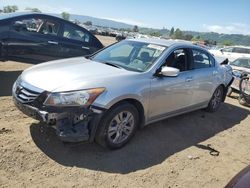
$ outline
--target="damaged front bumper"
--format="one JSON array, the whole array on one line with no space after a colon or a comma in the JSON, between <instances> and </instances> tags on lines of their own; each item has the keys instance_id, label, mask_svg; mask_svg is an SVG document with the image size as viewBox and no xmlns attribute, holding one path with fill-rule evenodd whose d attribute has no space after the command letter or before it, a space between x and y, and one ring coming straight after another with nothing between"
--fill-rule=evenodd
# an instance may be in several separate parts
<instances>
[{"instance_id":1,"label":"damaged front bumper","mask_svg":"<svg viewBox=\"0 0 250 188\"><path fill-rule=\"evenodd\" d=\"M31 104L27 104L23 103L13 94L13 100L17 108L25 114L33 118L46 123L46 124L51 125L56 129L56 133L60 140L67 142L78 142L87 141L92 142L94 139L96 131L102 116L105 110L98 107L92 106L88 108L80 107L52 107L44 106L41 108L36 107Z\"/></svg>"}]
</instances>

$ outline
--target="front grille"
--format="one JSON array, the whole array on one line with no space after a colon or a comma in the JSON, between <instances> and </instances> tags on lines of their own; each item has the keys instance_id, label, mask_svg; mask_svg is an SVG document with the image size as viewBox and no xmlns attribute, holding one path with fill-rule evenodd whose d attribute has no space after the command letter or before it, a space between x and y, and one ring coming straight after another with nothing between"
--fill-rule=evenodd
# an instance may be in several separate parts
<instances>
[{"instance_id":1,"label":"front grille","mask_svg":"<svg viewBox=\"0 0 250 188\"><path fill-rule=\"evenodd\" d=\"M34 101L40 94L40 93L33 91L30 90L26 88L19 86L17 86L15 92L18 99L25 103L29 103Z\"/></svg>"}]
</instances>

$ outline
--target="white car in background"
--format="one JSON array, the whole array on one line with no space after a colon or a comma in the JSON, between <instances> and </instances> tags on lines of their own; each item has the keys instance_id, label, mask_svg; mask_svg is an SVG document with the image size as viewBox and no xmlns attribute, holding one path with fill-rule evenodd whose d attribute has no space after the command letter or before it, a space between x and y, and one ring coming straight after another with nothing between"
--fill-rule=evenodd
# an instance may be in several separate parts
<instances>
[{"instance_id":1,"label":"white car in background","mask_svg":"<svg viewBox=\"0 0 250 188\"><path fill-rule=\"evenodd\" d=\"M219 50L209 50L210 53L215 56L216 59L220 61L221 60L228 58L229 62L232 62L238 58L246 58L244 57L250 58L250 47L244 46L229 46L231 47L226 47Z\"/></svg>"},{"instance_id":2,"label":"white car in background","mask_svg":"<svg viewBox=\"0 0 250 188\"><path fill-rule=\"evenodd\" d=\"M232 62L230 62L230 66L231 66L233 70L234 80L229 89L228 88L227 96L230 96L232 92L236 92L239 93L240 89L239 87L240 83L241 77L243 73L246 74L250 75L250 58L239 58ZM250 94L250 86L248 83L246 86L246 93L249 94Z\"/></svg>"}]
</instances>

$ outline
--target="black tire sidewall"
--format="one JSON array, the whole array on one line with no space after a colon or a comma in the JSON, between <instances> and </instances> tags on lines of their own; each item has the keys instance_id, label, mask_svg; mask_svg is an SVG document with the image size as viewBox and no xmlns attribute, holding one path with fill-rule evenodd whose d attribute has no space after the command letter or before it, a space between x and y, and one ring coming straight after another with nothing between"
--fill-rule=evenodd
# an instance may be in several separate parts
<instances>
[{"instance_id":1,"label":"black tire sidewall","mask_svg":"<svg viewBox=\"0 0 250 188\"><path fill-rule=\"evenodd\" d=\"M214 112L218 110L222 102L223 96L224 95L223 91L224 93L223 88L222 86L218 86L214 92L211 99L210 100L210 101L207 108L205 109L209 112ZM221 101L219 105L215 108L214 109L212 105L212 101L214 97L214 96L218 89L220 89L222 94L221 97Z\"/></svg>"},{"instance_id":2,"label":"black tire sidewall","mask_svg":"<svg viewBox=\"0 0 250 188\"><path fill-rule=\"evenodd\" d=\"M120 148L126 144L132 138L135 133L139 123L139 115L138 111L132 104L126 103L122 103L118 105L117 105L106 112L103 117L100 123L97 131L96 138L97 143L105 147L107 147L111 149L116 149ZM110 123L113 118L122 111L129 111L134 117L135 122L133 131L132 132L127 139L122 142L118 144L115 144L111 142L108 138L108 134L107 134L109 126Z\"/></svg>"}]
</instances>

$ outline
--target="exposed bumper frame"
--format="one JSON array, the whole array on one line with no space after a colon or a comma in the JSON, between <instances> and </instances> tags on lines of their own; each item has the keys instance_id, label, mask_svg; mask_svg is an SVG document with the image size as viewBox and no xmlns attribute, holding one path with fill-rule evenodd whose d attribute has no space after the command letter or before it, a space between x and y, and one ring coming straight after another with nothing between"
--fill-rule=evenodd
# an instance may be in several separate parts
<instances>
[{"instance_id":1,"label":"exposed bumper frame","mask_svg":"<svg viewBox=\"0 0 250 188\"><path fill-rule=\"evenodd\" d=\"M14 103L18 109L28 116L43 122L47 124L53 124L56 129L56 132L59 139L65 142L80 142L84 141L93 142L94 140L97 129L103 115L105 111L105 109L98 107L92 106L89 108L81 108L77 107L73 108L53 107L47 107L41 110L37 108L27 104L21 103L14 94L13 99Z\"/></svg>"}]
</instances>

